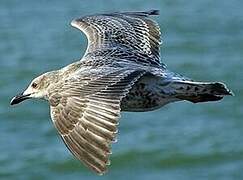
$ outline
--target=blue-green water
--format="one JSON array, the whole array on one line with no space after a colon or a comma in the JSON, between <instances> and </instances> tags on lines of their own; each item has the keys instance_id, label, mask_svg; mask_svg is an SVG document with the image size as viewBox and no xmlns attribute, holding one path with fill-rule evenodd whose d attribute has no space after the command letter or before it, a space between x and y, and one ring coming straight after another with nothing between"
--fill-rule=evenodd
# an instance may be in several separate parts
<instances>
[{"instance_id":1,"label":"blue-green water","mask_svg":"<svg viewBox=\"0 0 243 180\"><path fill-rule=\"evenodd\" d=\"M195 179L243 179L243 112L242 108L243 96L243 1L231 0L200 0L194 1L174 0L140 1L80 0L61 1L57 0L41 0L37 1L29 0L22 1L16 0L1 0L0 5L0 145L0 179L129 179L178 179L182 180ZM71 156L50 121L48 104L43 101L29 101L15 107L10 107L9 102L12 96L22 91L33 77L45 71L59 68L79 58L83 53L86 47L86 39L79 31L70 27L69 23L72 19L81 15L107 11L136 10L147 10L149 9L160 9L161 15L155 19L160 23L164 43L161 50L163 60L170 69L181 73L198 80L223 81L234 91L236 97L226 97L223 101L214 103L194 104L183 102L171 104L154 112L142 113L123 113L119 127L118 143L113 144L111 159L112 163L107 174L100 177L91 172Z\"/></svg>"}]
</instances>

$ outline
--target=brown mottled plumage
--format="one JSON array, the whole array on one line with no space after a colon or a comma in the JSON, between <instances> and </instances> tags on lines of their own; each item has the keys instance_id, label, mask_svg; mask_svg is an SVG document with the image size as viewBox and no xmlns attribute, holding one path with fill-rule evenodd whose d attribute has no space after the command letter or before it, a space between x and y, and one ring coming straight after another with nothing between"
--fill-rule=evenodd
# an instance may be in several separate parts
<instances>
[{"instance_id":1,"label":"brown mottled plumage","mask_svg":"<svg viewBox=\"0 0 243 180\"><path fill-rule=\"evenodd\" d=\"M79 61L73 63L59 70L48 72L34 79L24 93L16 96L11 100L11 105L16 104L28 98L43 98L49 101L51 112L51 117L56 128L69 149L75 157L97 173L102 174L106 171L109 164L110 146L112 142L116 141L117 127L120 115L120 111L146 111L153 110L173 101L186 100L196 103L196 102L213 101L221 99L225 95L230 95L231 93L223 83L213 83L195 82L178 74L168 71L163 63L160 62L160 32L158 24L148 17L152 15L158 15L158 11L153 10L146 12L133 12L102 14L87 16L72 21L72 25L85 33L89 41L87 50L83 58Z\"/></svg>"}]
</instances>

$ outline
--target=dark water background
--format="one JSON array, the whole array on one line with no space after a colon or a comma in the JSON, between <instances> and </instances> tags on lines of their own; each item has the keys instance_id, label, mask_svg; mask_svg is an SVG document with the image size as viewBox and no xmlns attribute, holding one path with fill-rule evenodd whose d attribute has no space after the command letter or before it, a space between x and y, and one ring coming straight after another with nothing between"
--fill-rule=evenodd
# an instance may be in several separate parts
<instances>
[{"instance_id":1,"label":"dark water background","mask_svg":"<svg viewBox=\"0 0 243 180\"><path fill-rule=\"evenodd\" d=\"M219 179L223 180L234 179L243 179L243 112L242 108L243 96L243 1L237 0L199 0L195 1L175 0L146 1L142 0L125 1L105 0L71 0L67 1L53 0L27 0L23 1L15 0L0 0L0 179L117 179L178 179L182 180L195 179ZM97 176L85 168L70 154L58 136L50 120L48 103L41 101L29 101L13 108L8 105L11 97L25 88L32 78L46 71L59 68L80 58L86 47L87 42L83 34L69 26L71 19L87 14L126 10L148 10L151 9L160 9L161 15L155 19L160 23L164 43L161 50L163 60L170 69L181 73L198 80L215 81L219 80L225 82L235 92L235 97L226 97L222 102L199 104L195 105L185 102L175 103L153 112L143 113L123 113L119 127L118 143L113 145L112 163L108 173L102 177Z\"/></svg>"}]
</instances>

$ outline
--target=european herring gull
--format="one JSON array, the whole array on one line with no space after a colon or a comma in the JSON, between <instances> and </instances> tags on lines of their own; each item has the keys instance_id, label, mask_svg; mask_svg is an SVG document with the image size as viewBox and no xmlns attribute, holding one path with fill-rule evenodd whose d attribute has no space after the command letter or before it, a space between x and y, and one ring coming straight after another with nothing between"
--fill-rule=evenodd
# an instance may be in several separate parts
<instances>
[{"instance_id":1,"label":"european herring gull","mask_svg":"<svg viewBox=\"0 0 243 180\"><path fill-rule=\"evenodd\" d=\"M50 105L51 117L55 126L68 148L78 160L91 169L100 174L105 173L110 162L108 157L111 153L111 143L116 141L117 127L119 120L121 111L150 111L159 108L168 103L177 101L186 100L194 103L220 100L226 95L233 95L226 85L220 82L197 82L176 73L171 72L166 68L165 64L160 61L160 30L158 24L149 17L160 13L157 9L145 12L128 12L100 14L82 17L71 22L72 26L82 31L88 37L88 47L82 59L58 70L45 73L34 79L23 93L14 97L11 101L11 105L17 104L26 99L33 98L41 98L47 100Z\"/></svg>"}]
</instances>

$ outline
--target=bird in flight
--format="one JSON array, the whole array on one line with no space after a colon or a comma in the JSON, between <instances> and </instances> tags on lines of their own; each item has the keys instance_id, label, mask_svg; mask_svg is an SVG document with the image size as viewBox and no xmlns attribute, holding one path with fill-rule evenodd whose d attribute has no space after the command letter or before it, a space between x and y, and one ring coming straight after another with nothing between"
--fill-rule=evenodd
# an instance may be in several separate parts
<instances>
[{"instance_id":1,"label":"bird in flight","mask_svg":"<svg viewBox=\"0 0 243 180\"><path fill-rule=\"evenodd\" d=\"M51 117L54 124L65 144L75 157L88 167L99 174L103 174L107 171L107 167L110 163L109 158L112 142L116 141L117 127L119 120L121 111L134 111L139 112L155 110L171 102L186 100L195 103L220 100L227 95L234 95L222 82L199 82L170 71L166 67L160 60L160 30L158 24L149 17L160 14L158 10L153 10L144 12L121 12L91 15L76 19L71 22L72 26L82 31L88 37L88 46L82 59L58 70L51 71L43 74L33 80L23 93L15 96L11 101L11 105L17 104L24 100L32 98L39 98L47 100L50 105Z\"/></svg>"}]
</instances>

